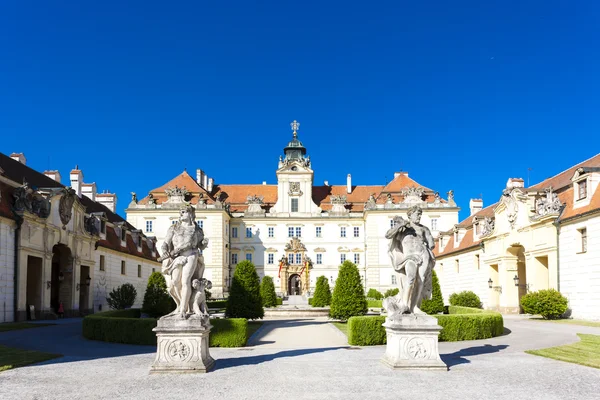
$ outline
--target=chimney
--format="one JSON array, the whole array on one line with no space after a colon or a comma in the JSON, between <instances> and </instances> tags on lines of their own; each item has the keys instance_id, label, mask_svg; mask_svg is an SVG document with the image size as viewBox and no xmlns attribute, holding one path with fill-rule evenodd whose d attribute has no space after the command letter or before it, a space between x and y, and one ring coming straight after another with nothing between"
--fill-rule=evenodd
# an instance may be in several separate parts
<instances>
[{"instance_id":1,"label":"chimney","mask_svg":"<svg viewBox=\"0 0 600 400\"><path fill-rule=\"evenodd\" d=\"M196 172L196 181L198 184L198 185L202 186L202 171L201 169L197 169Z\"/></svg>"},{"instance_id":2,"label":"chimney","mask_svg":"<svg viewBox=\"0 0 600 400\"><path fill-rule=\"evenodd\" d=\"M87 184L84 183L81 185L82 189L82 194L87 197L91 199L92 201L96 201L97 188L95 183Z\"/></svg>"},{"instance_id":3,"label":"chimney","mask_svg":"<svg viewBox=\"0 0 600 400\"><path fill-rule=\"evenodd\" d=\"M116 213L116 208L117 198L116 194L105 192L106 193L97 194L96 197L96 201L101 204L105 206L114 213Z\"/></svg>"},{"instance_id":4,"label":"chimney","mask_svg":"<svg viewBox=\"0 0 600 400\"><path fill-rule=\"evenodd\" d=\"M24 165L26 165L26 159L24 154L22 153L12 153L9 157L23 164Z\"/></svg>"},{"instance_id":5,"label":"chimney","mask_svg":"<svg viewBox=\"0 0 600 400\"><path fill-rule=\"evenodd\" d=\"M59 183L61 182L61 176L58 170L49 170L48 171L44 171L44 175L54 180Z\"/></svg>"},{"instance_id":6,"label":"chimney","mask_svg":"<svg viewBox=\"0 0 600 400\"><path fill-rule=\"evenodd\" d=\"M524 180L521 178L509 178L506 185L506 188L518 188L516 187L523 188L524 186Z\"/></svg>"},{"instance_id":7,"label":"chimney","mask_svg":"<svg viewBox=\"0 0 600 400\"><path fill-rule=\"evenodd\" d=\"M214 180L213 178L209 178L208 181L207 189L206 189L209 194L212 193L213 190Z\"/></svg>"},{"instance_id":8,"label":"chimney","mask_svg":"<svg viewBox=\"0 0 600 400\"><path fill-rule=\"evenodd\" d=\"M351 178L351 174L348 174L347 177L347 193L350 194L352 193L352 187Z\"/></svg>"},{"instance_id":9,"label":"chimney","mask_svg":"<svg viewBox=\"0 0 600 400\"><path fill-rule=\"evenodd\" d=\"M77 164L75 168L70 172L70 176L71 186L75 191L78 197L82 197L83 174L81 170L79 170Z\"/></svg>"},{"instance_id":10,"label":"chimney","mask_svg":"<svg viewBox=\"0 0 600 400\"><path fill-rule=\"evenodd\" d=\"M483 209L483 200L481 199L471 199L469 204L470 208L470 214L471 216L475 214Z\"/></svg>"},{"instance_id":11,"label":"chimney","mask_svg":"<svg viewBox=\"0 0 600 400\"><path fill-rule=\"evenodd\" d=\"M398 172L395 172L394 175L394 179L400 176L400 175L404 175L404 176L408 177L408 172L402 171Z\"/></svg>"},{"instance_id":12,"label":"chimney","mask_svg":"<svg viewBox=\"0 0 600 400\"><path fill-rule=\"evenodd\" d=\"M266 185L267 184L265 180L264 182L263 180L262 185Z\"/></svg>"},{"instance_id":13,"label":"chimney","mask_svg":"<svg viewBox=\"0 0 600 400\"><path fill-rule=\"evenodd\" d=\"M208 175L204 173L203 174L202 178L202 182L201 186L206 190L208 186Z\"/></svg>"},{"instance_id":14,"label":"chimney","mask_svg":"<svg viewBox=\"0 0 600 400\"><path fill-rule=\"evenodd\" d=\"M329 186L329 184L327 180L325 180L324 183L325 186Z\"/></svg>"}]
</instances>

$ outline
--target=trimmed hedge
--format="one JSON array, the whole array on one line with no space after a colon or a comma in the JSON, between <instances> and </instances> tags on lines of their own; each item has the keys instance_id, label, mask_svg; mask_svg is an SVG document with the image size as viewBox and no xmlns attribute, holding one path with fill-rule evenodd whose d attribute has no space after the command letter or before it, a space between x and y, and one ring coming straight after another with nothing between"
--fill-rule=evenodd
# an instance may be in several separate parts
<instances>
[{"instance_id":1,"label":"trimmed hedge","mask_svg":"<svg viewBox=\"0 0 600 400\"><path fill-rule=\"evenodd\" d=\"M84 318L82 333L86 339L128 344L149 345L156 345L156 333L152 331L156 326L157 320L153 318L140 318L141 309L128 309L103 312L89 315ZM248 325L246 319L211 319L212 329L209 338L211 347L241 347L246 344L248 337Z\"/></svg>"},{"instance_id":2,"label":"trimmed hedge","mask_svg":"<svg viewBox=\"0 0 600 400\"><path fill-rule=\"evenodd\" d=\"M210 310L212 308L219 309L225 309L227 304L227 300L216 300L214 301L207 301L207 306Z\"/></svg>"},{"instance_id":3,"label":"trimmed hedge","mask_svg":"<svg viewBox=\"0 0 600 400\"><path fill-rule=\"evenodd\" d=\"M449 309L450 315L434 315L438 320L438 324L443 328L439 336L439 341L452 341L473 340L489 338L501 335L504 329L502 316L500 313L473 308L450 306ZM348 322L348 343L352 345L365 346L386 344L386 333L385 329L382 325L385 321L385 316L363 316L359 317L351 317Z\"/></svg>"},{"instance_id":4,"label":"trimmed hedge","mask_svg":"<svg viewBox=\"0 0 600 400\"><path fill-rule=\"evenodd\" d=\"M391 297L396 295L399 294L399 288L396 288L392 289L388 289L383 295L384 298Z\"/></svg>"},{"instance_id":5,"label":"trimmed hedge","mask_svg":"<svg viewBox=\"0 0 600 400\"><path fill-rule=\"evenodd\" d=\"M282 305L283 303L283 299L278 297L276 300L276 304L278 305Z\"/></svg>"},{"instance_id":6,"label":"trimmed hedge","mask_svg":"<svg viewBox=\"0 0 600 400\"><path fill-rule=\"evenodd\" d=\"M373 288L369 289L366 296L367 296L367 299L382 300L383 298L383 294L377 290Z\"/></svg>"},{"instance_id":7,"label":"trimmed hedge","mask_svg":"<svg viewBox=\"0 0 600 400\"><path fill-rule=\"evenodd\" d=\"M367 307L370 308L382 308L382 300L367 300Z\"/></svg>"}]
</instances>

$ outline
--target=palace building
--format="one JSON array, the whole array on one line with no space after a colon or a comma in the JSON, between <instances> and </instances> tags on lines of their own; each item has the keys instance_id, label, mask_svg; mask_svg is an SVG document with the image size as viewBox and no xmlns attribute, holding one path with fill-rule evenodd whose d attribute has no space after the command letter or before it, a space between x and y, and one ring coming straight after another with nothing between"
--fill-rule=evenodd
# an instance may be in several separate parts
<instances>
[{"instance_id":1,"label":"palace building","mask_svg":"<svg viewBox=\"0 0 600 400\"><path fill-rule=\"evenodd\" d=\"M70 172L70 186L62 185L59 171L38 172L27 166L25 155L14 152L10 157L0 153L0 322L57 318L60 309L65 316L77 316L107 309L106 297L112 289L126 282L134 284L138 293L135 306L141 306L149 275L155 269L159 269L154 238L148 237L115 213L116 195L108 193L96 193L96 183L83 183L83 172L77 168Z\"/></svg>"},{"instance_id":2,"label":"palace building","mask_svg":"<svg viewBox=\"0 0 600 400\"><path fill-rule=\"evenodd\" d=\"M237 263L242 260L250 260L256 265L259 276L272 276L280 294L304 294L313 289L319 276L324 276L334 285L339 266L346 259L358 265L365 289L374 288L381 290L397 287L397 277L391 266L385 234L393 222L394 216L400 215L405 218L408 208L418 204L423 210L422 223L430 228L434 237L441 231L447 231L458 223L458 209L451 190L446 201L438 193L416 182L405 172L395 173L393 180L386 185L359 186L352 184L351 175L347 176L346 185L315 185L311 160L298 136L298 122L291 123L292 138L283 149L283 155L274 163L277 185L258 184L250 185L218 184L198 168L194 178L186 171L153 190L139 201L135 193L126 211L127 221L147 235L156 236L158 251L170 225L177 220L180 206L189 202L195 207L196 221L203 229L209 243L203 254L206 267L204 276L212 281L214 296L226 295Z\"/></svg>"},{"instance_id":3,"label":"palace building","mask_svg":"<svg viewBox=\"0 0 600 400\"><path fill-rule=\"evenodd\" d=\"M440 233L435 251L437 259L436 269L443 294L446 300L450 294L469 289L479 296L485 308L510 313L521 312L519 299L528 292L554 288L568 298L570 311L573 317L600 320L600 154L599 154L531 187L524 187L524 179L516 178L509 179L499 201L484 208L482 199L472 199L470 203L471 215L451 229Z\"/></svg>"}]
</instances>

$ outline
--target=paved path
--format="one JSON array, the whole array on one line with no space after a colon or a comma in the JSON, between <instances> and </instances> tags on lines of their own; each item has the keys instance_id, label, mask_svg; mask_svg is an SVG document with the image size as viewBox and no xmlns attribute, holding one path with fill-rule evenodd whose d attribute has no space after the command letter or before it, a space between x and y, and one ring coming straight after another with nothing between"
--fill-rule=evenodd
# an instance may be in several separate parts
<instances>
[{"instance_id":1,"label":"paved path","mask_svg":"<svg viewBox=\"0 0 600 400\"><path fill-rule=\"evenodd\" d=\"M249 341L248 346L261 346L261 348L288 348L299 349L320 347L318 348L339 347L348 346L347 337L331 324L324 318L296 318L273 320L266 320L263 325Z\"/></svg>"},{"instance_id":2,"label":"paved path","mask_svg":"<svg viewBox=\"0 0 600 400\"><path fill-rule=\"evenodd\" d=\"M332 343L336 340L324 328L331 327L316 320L267 322L253 340L254 346L232 349L211 348L211 354L217 361L215 371L202 375L148 375L149 368L153 361L155 348L151 346L132 346L88 341L80 337L80 321L67 320L60 325L28 330L0 333L0 344L64 353L63 358L0 373L0 399L168 399L361 399L467 399L599 399L600 370L525 354L522 350L553 346L577 341L576 332L600 334L600 329L523 320L519 318L506 318L505 324L511 333L493 339L439 344L442 358L451 367L449 372L407 371L392 371L379 362L385 350L384 346L354 347ZM319 332L318 339L323 341L321 346L317 340L311 345L305 337L311 332ZM301 330L304 339L291 340ZM293 330L291 324L297 324L298 330Z\"/></svg>"}]
</instances>

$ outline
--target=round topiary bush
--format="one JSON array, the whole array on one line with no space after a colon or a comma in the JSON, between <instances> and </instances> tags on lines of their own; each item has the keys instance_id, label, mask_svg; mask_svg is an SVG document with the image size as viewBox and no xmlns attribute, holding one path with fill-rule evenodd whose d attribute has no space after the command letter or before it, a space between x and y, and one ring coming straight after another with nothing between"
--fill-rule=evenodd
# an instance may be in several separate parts
<instances>
[{"instance_id":1,"label":"round topiary bush","mask_svg":"<svg viewBox=\"0 0 600 400\"><path fill-rule=\"evenodd\" d=\"M433 272L432 279L432 299L423 299L420 309L424 312L431 315L445 312L444 311L444 302L441 290L437 276L434 270Z\"/></svg>"},{"instance_id":2,"label":"round topiary bush","mask_svg":"<svg viewBox=\"0 0 600 400\"><path fill-rule=\"evenodd\" d=\"M268 276L264 276L262 282L261 281L260 292L263 307L277 307L277 298L273 281L272 277Z\"/></svg>"},{"instance_id":3,"label":"round topiary bush","mask_svg":"<svg viewBox=\"0 0 600 400\"><path fill-rule=\"evenodd\" d=\"M347 260L340 266L339 274L336 282L332 297L331 305L329 317L345 321L354 316L365 315L368 309L363 287L361 281L359 272L355 264Z\"/></svg>"},{"instance_id":4,"label":"round topiary bush","mask_svg":"<svg viewBox=\"0 0 600 400\"><path fill-rule=\"evenodd\" d=\"M567 311L568 305L568 299L559 292L554 289L550 289L548 290L542 290L535 292L529 293L523 296L520 301L522 307L525 313L535 315L540 315L545 319L558 319Z\"/></svg>"},{"instance_id":5,"label":"round topiary bush","mask_svg":"<svg viewBox=\"0 0 600 400\"><path fill-rule=\"evenodd\" d=\"M393 288L395 289L389 289L384 293L383 298L385 298L395 296L399 293L399 289L397 288Z\"/></svg>"},{"instance_id":6,"label":"round topiary bush","mask_svg":"<svg viewBox=\"0 0 600 400\"><path fill-rule=\"evenodd\" d=\"M262 318L264 314L260 292L260 280L253 263L247 260L243 260L237 264L232 280L229 296L227 300L226 313L226 317L231 318L238 318L255 319Z\"/></svg>"},{"instance_id":7,"label":"round topiary bush","mask_svg":"<svg viewBox=\"0 0 600 400\"><path fill-rule=\"evenodd\" d=\"M109 293L109 297L106 298L108 304L111 309L119 310L128 308L132 307L135 302L137 296L137 292L134 286L130 283L125 283L119 287L114 289Z\"/></svg>"},{"instance_id":8,"label":"round topiary bush","mask_svg":"<svg viewBox=\"0 0 600 400\"><path fill-rule=\"evenodd\" d=\"M379 300L383 299L383 294L377 290L373 288L370 288L367 294L367 298L370 299Z\"/></svg>"},{"instance_id":9,"label":"round topiary bush","mask_svg":"<svg viewBox=\"0 0 600 400\"><path fill-rule=\"evenodd\" d=\"M167 314L175 310L176 306L175 302L167 292L166 282L163 274L159 272L153 272L149 277L146 291L144 297L142 308L142 313L148 314L151 318L158 318Z\"/></svg>"},{"instance_id":10,"label":"round topiary bush","mask_svg":"<svg viewBox=\"0 0 600 400\"><path fill-rule=\"evenodd\" d=\"M474 308L482 308L482 304L480 299L474 292L470 291L463 291L459 293L454 293L450 295L449 299L450 305L455 306L467 307Z\"/></svg>"},{"instance_id":11,"label":"round topiary bush","mask_svg":"<svg viewBox=\"0 0 600 400\"><path fill-rule=\"evenodd\" d=\"M320 276L317 280L314 295L312 299L311 305L314 307L323 307L327 306L331 304L331 293L329 285L328 280L325 276Z\"/></svg>"}]
</instances>

